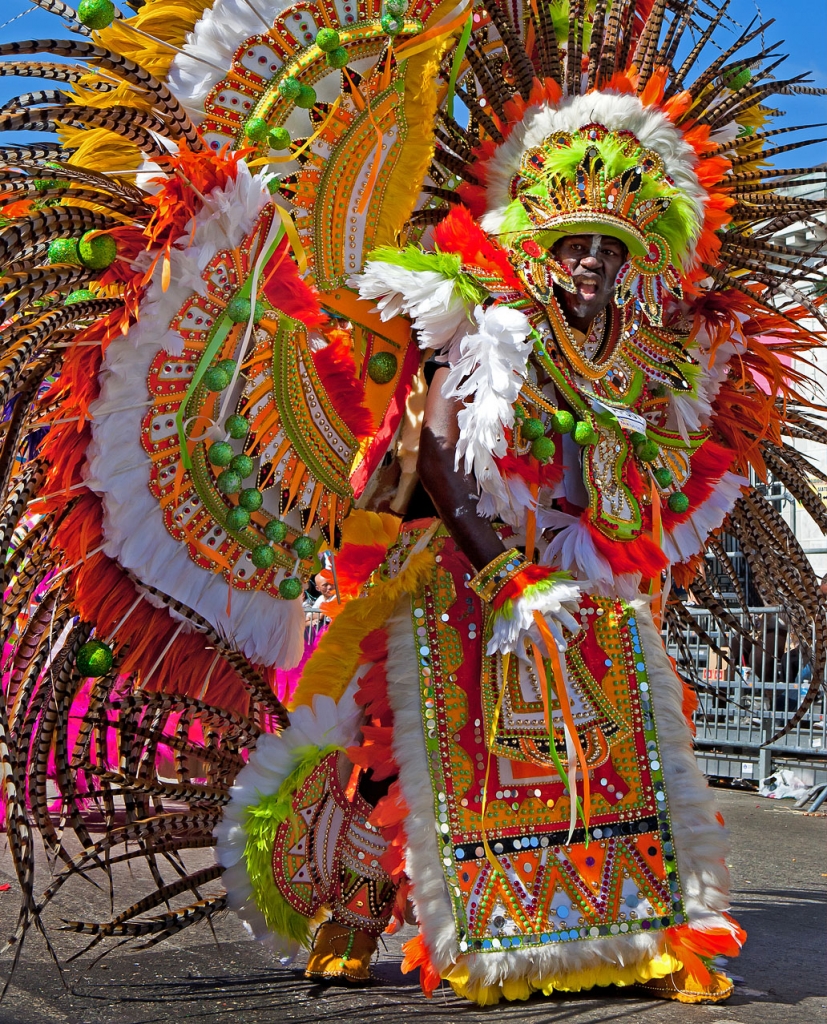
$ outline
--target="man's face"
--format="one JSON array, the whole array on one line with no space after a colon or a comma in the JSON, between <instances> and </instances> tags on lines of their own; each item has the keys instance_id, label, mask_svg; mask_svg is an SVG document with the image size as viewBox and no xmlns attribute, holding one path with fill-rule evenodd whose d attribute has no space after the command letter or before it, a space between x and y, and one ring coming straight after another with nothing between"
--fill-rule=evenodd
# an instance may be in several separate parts
<instances>
[{"instance_id":1,"label":"man's face","mask_svg":"<svg viewBox=\"0 0 827 1024\"><path fill-rule=\"evenodd\" d=\"M317 574L314 580L316 588L325 599L330 599L335 596L335 587L333 582L321 574Z\"/></svg>"},{"instance_id":2,"label":"man's face","mask_svg":"<svg viewBox=\"0 0 827 1024\"><path fill-rule=\"evenodd\" d=\"M576 327L579 322L590 322L607 306L611 299L617 274L627 257L626 245L613 237L594 234L564 236L553 245L552 254L569 269L576 288L575 294L557 289L558 299Z\"/></svg>"}]
</instances>

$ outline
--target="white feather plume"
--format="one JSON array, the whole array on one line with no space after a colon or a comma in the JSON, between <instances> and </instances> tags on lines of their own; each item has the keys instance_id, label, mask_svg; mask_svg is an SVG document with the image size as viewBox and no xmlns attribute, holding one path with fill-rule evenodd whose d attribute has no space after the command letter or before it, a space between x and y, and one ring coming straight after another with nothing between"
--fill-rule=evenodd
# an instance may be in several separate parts
<instances>
[{"instance_id":1,"label":"white feather plume","mask_svg":"<svg viewBox=\"0 0 827 1024\"><path fill-rule=\"evenodd\" d=\"M497 613L493 620L491 637L487 646L488 655L515 653L522 657L525 652L525 641L529 640L543 650L545 645L534 617L536 611L543 616L560 650L565 650L562 627L574 633L579 631L580 625L573 615L578 611L581 588L578 584L570 581L556 581L546 588L532 588L532 592L522 595L511 602L511 614Z\"/></svg>"},{"instance_id":2,"label":"white feather plume","mask_svg":"<svg viewBox=\"0 0 827 1024\"><path fill-rule=\"evenodd\" d=\"M374 301L383 323L401 314L408 315L417 334L420 348L443 352L474 327L469 314L473 305L461 297L456 288L454 280L436 271L417 271L381 261L368 261L363 272L347 281L350 286L356 288L363 300Z\"/></svg>"},{"instance_id":3,"label":"white feather plume","mask_svg":"<svg viewBox=\"0 0 827 1024\"><path fill-rule=\"evenodd\" d=\"M530 338L531 326L524 314L506 307L493 307L486 309L478 306L473 310L478 332L464 336L459 343L456 355L451 362L451 370L443 385L444 398L457 398L466 403L458 415L460 435L456 451L455 466L476 479L480 488L505 508L510 508L509 496L495 459L507 454L506 432L513 427L515 404L523 384L526 364L532 345Z\"/></svg>"}]
</instances>

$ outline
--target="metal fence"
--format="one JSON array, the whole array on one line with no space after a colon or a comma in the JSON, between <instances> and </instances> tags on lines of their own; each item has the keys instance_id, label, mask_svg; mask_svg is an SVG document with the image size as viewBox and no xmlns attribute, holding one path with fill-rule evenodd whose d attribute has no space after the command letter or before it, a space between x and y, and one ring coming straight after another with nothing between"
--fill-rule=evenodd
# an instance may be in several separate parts
<instances>
[{"instance_id":1,"label":"metal fence","mask_svg":"<svg viewBox=\"0 0 827 1024\"><path fill-rule=\"evenodd\" d=\"M686 675L688 660L697 685L699 705L695 714L697 759L706 775L759 781L779 768L790 768L808 784L827 783L827 692L823 689L805 717L790 733L773 743L768 742L791 718L809 688L811 672L794 641L789 636L782 608L754 608L750 612L761 647L748 644L735 629L721 630L708 611L688 609L699 628L697 632L687 623L678 635L665 631L666 648ZM732 614L747 626L745 613L732 609Z\"/></svg>"}]
</instances>

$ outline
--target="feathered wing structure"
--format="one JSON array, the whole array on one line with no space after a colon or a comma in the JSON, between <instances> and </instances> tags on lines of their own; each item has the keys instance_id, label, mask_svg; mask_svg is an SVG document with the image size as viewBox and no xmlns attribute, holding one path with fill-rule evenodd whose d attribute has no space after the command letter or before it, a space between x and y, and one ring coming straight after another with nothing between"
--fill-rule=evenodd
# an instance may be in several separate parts
<instances>
[{"instance_id":1,"label":"feathered wing structure","mask_svg":"<svg viewBox=\"0 0 827 1024\"><path fill-rule=\"evenodd\" d=\"M65 882L143 857L156 887L105 923L73 922L93 945L111 937L159 941L225 907L215 868L186 868L186 851L210 846L234 781L259 736L285 727L286 715L273 693L272 670L299 662L303 642L302 583L344 536L347 510L364 493L395 438L420 357L398 303L378 313L348 285L375 248L442 238L447 253L458 216L497 218L493 194L508 205L509 148L520 153L530 124L542 135L579 130L579 105L596 105L607 119L636 104L653 147L666 135L677 141L662 173L695 190L685 224L695 257L688 266L629 271L629 301L657 308L661 280L682 297L680 316L691 325L694 407L675 392L652 399L679 434L701 430L732 455L698 500L717 494L714 513L701 521L663 513L676 578L727 625L728 613L704 584L700 558L709 532L737 536L765 599L791 608L791 628L823 677L825 612L811 568L777 514L740 484L749 472L779 478L822 525L827 516L808 480L815 471L783 438L827 438L802 396L803 364L825 322L816 287L824 278L824 252L801 253L772 241L785 225L819 223L827 203L802 194L824 174L773 169L768 159L813 141L778 144L769 102L808 89L804 77L776 78L776 47L764 46L767 23L752 27L725 52L710 47L726 7L666 0L507 5L361 0L346 5L245 0L147 0L133 17L82 26L71 8L52 0L40 5L75 23L74 38L3 44L0 73L46 80L0 111L0 130L42 130L50 140L0 148L0 394L5 404L0 465L2 494L4 686L0 723L7 833L23 896L15 948ZM485 291L507 293L515 278L500 249L475 230L455 266L471 267L483 290L416 307L437 348L473 329L469 310ZM661 333L634 355L671 382L684 373ZM34 849L40 835L56 872L46 887L36 878ZM584 526L577 541L603 573L612 569ZM687 54L688 29L701 25L700 38ZM362 548L386 551L389 539Z\"/></svg>"}]
</instances>

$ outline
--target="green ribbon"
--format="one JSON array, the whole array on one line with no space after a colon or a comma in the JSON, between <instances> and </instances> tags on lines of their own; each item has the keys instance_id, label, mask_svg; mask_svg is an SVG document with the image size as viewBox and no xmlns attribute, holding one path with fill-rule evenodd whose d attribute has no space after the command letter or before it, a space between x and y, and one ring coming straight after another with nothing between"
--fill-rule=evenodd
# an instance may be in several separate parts
<instances>
[{"instance_id":1,"label":"green ribbon","mask_svg":"<svg viewBox=\"0 0 827 1024\"><path fill-rule=\"evenodd\" d=\"M187 445L184 424L184 419L190 400L215 356L222 346L234 324L224 311L217 320L210 334L208 343L196 368L189 386L175 416L176 426L183 465L188 470L192 470L192 462ZM282 224L261 265L265 267L274 254L284 235L284 228ZM254 274L250 274L242 286L233 298L250 298Z\"/></svg>"},{"instance_id":2,"label":"green ribbon","mask_svg":"<svg viewBox=\"0 0 827 1024\"><path fill-rule=\"evenodd\" d=\"M469 10L469 16L464 25L455 53L449 78L446 105L447 115L453 118L453 114L456 83L460 69L471 35L473 24L473 15Z\"/></svg>"},{"instance_id":3,"label":"green ribbon","mask_svg":"<svg viewBox=\"0 0 827 1024\"><path fill-rule=\"evenodd\" d=\"M553 724L551 712L549 712L549 752L555 767L571 800L575 801L576 814L583 822L585 835L584 848L588 849L589 839L589 832L581 799L576 792L576 788L571 784L568 776L556 751ZM548 705L551 709L552 692L551 673L551 665L546 666L545 658L543 662L546 669L546 676L545 681ZM573 769L573 773L576 780L576 764Z\"/></svg>"}]
</instances>

